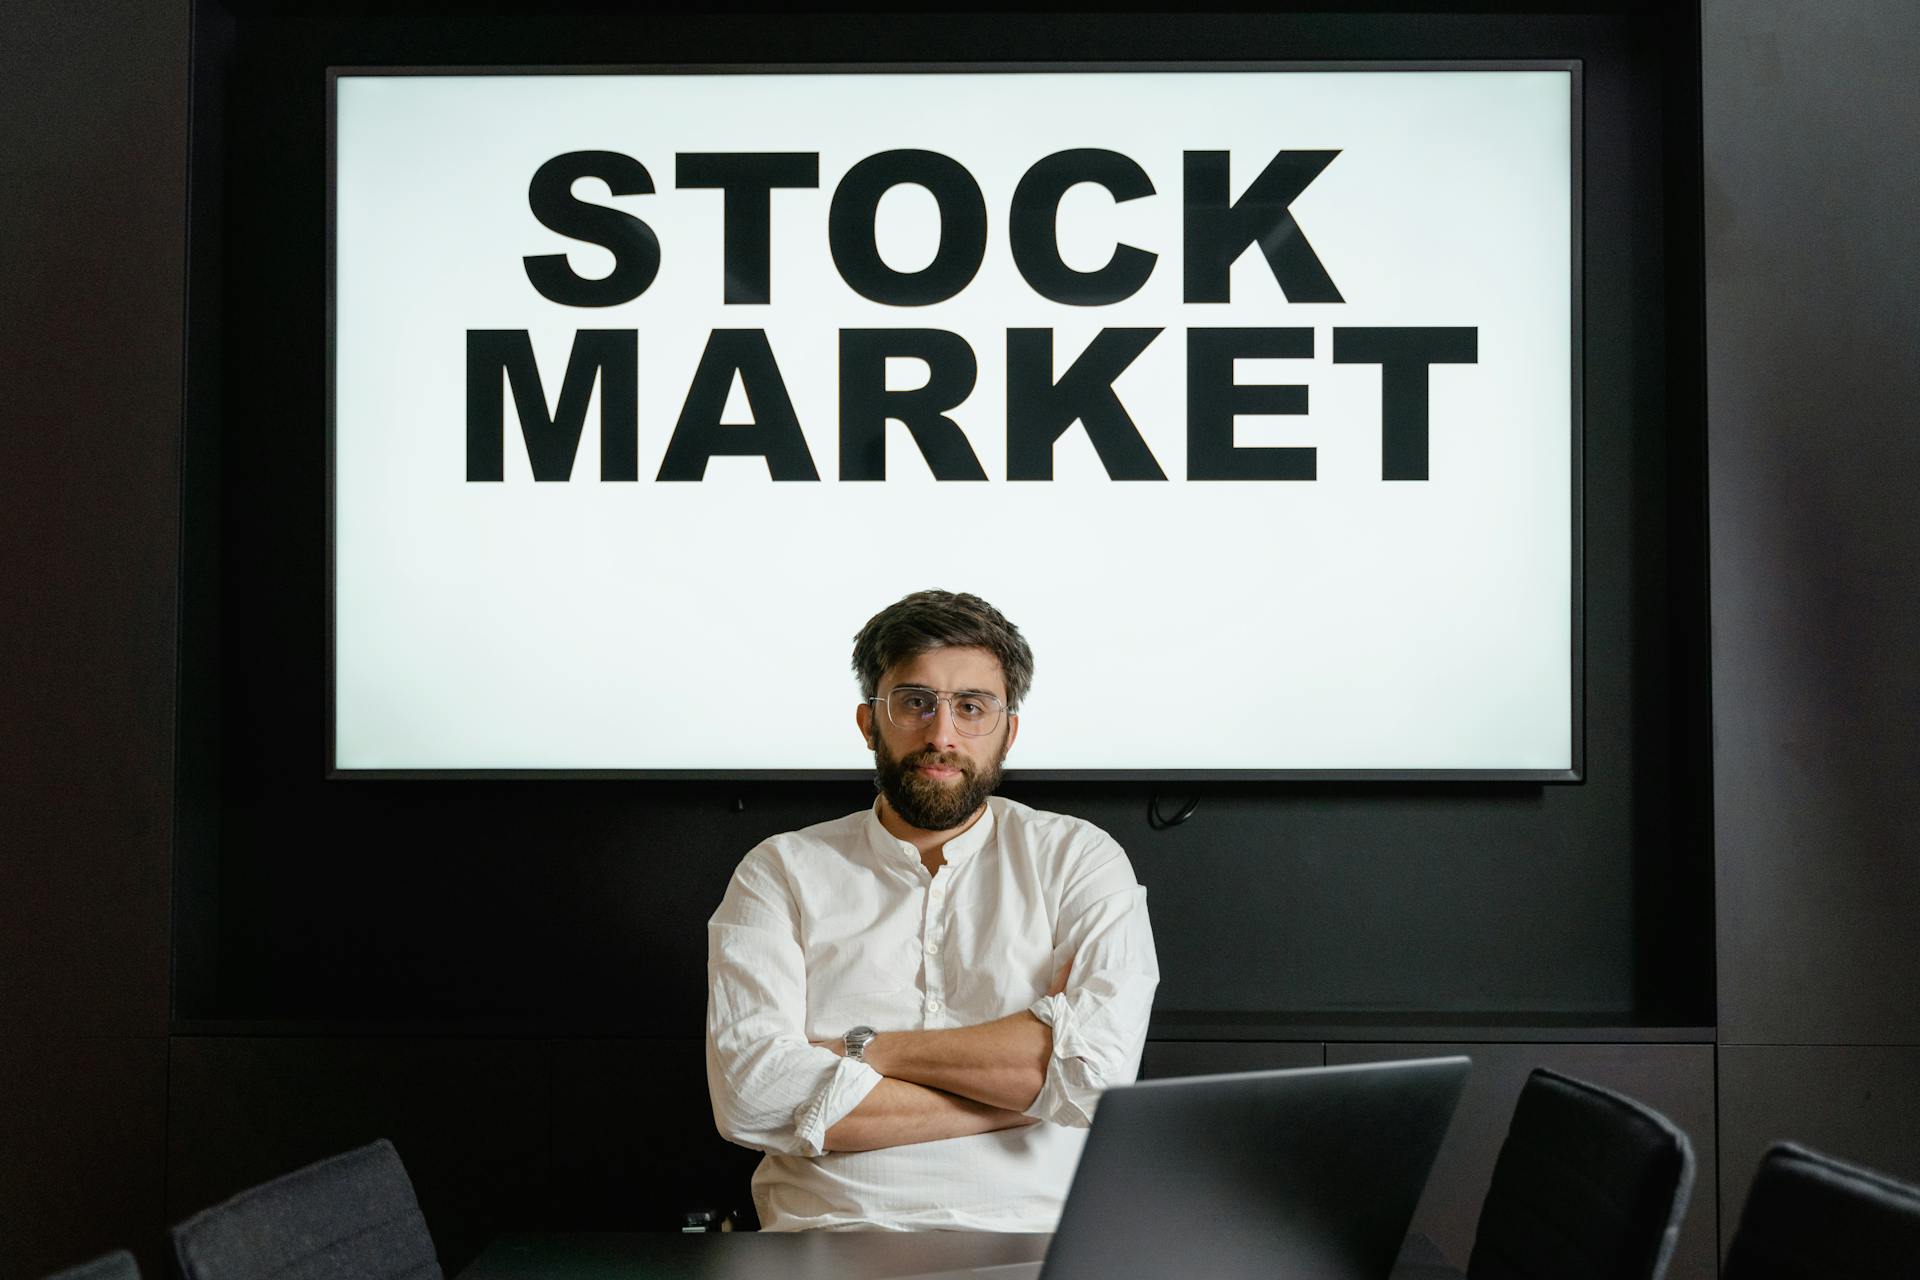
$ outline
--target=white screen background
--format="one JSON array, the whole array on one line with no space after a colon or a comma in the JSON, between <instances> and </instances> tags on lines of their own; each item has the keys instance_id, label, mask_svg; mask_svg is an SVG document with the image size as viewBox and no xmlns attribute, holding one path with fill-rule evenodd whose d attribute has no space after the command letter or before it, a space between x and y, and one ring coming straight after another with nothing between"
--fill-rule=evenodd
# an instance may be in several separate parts
<instances>
[{"instance_id":1,"label":"white screen background","mask_svg":"<svg viewBox=\"0 0 1920 1280\"><path fill-rule=\"evenodd\" d=\"M335 766L341 769L844 770L871 765L853 722L852 634L881 606L925 586L980 593L1022 627L1037 657L1012 768L1036 770L1566 770L1573 760L1572 98L1565 70L958 74L340 76L337 82L334 402ZM551 407L581 328L638 329L640 482L600 482L597 389L570 482L535 483L508 395L503 483L465 481L466 330L527 329ZM990 225L985 263L967 290L935 306L898 309L864 300L839 278L827 247L827 212L837 180L861 158L896 147L939 151L965 164L984 192ZM962 334L978 356L978 384L954 412L989 480L936 483L904 426L889 424L885 483L838 480L838 330L935 327ZM1291 208L1345 302L1289 304L1257 248L1233 267L1231 305L1181 303L1182 152L1229 150L1235 199L1280 149L1340 151ZM1114 387L1169 480L1113 482L1078 425L1059 439L1052 482L1005 480L1006 329L1052 328L1059 372L1105 327L1165 327ZM1315 446L1315 482L1187 481L1185 331L1190 326L1312 326L1312 359L1239 362L1238 380L1307 385L1307 416L1240 418L1237 444ZM759 457L714 457L698 484L653 481L708 335L715 328L765 329L822 480L774 483ZM570 308L545 300L526 279L523 255L564 253L585 277L611 270L611 252L549 231L528 210L528 179L550 157L578 150L620 151L646 165L656 193L616 198L587 178L575 194L643 217L663 247L660 274L639 298L616 308ZM1006 213L1015 184L1036 159L1083 146L1117 150L1145 168L1157 194L1123 204L1087 185L1062 200L1058 234L1067 264L1092 270L1122 241L1160 255L1146 287L1110 307L1055 305L1025 284L1008 253ZM1334 326L1476 326L1478 363L1431 367L1428 481L1382 481L1380 367L1331 363ZM676 152L817 151L821 187L773 192L770 304L722 304L722 192L673 187ZM929 194L902 186L881 201L876 234L890 265L912 271L932 258L938 224Z\"/></svg>"}]
</instances>

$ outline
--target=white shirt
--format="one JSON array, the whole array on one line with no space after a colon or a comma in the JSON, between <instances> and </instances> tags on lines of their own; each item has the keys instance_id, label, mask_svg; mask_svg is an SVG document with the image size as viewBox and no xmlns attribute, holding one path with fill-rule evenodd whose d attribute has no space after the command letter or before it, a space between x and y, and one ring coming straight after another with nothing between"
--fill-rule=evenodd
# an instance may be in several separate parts
<instances>
[{"instance_id":1,"label":"white shirt","mask_svg":"<svg viewBox=\"0 0 1920 1280\"><path fill-rule=\"evenodd\" d=\"M717 1127L729 1141L767 1152L752 1181L762 1229L852 1228L1053 1231L1100 1092L1136 1076L1158 972L1144 896L1124 852L1109 835L1089 823L994 797L976 824L944 846L945 865L930 876L913 845L890 836L872 809L767 840L746 854L709 926L708 1082ZM863 1024L886 1030L954 1028L993 1020L1028 1008L1052 1029L1052 1055L1044 1084L1029 1111L1038 1125L864 1152L823 1152L824 1133L857 1106L882 1078L872 1068L811 1044ZM1044 994L1069 956L1074 961L1064 993Z\"/></svg>"}]
</instances>

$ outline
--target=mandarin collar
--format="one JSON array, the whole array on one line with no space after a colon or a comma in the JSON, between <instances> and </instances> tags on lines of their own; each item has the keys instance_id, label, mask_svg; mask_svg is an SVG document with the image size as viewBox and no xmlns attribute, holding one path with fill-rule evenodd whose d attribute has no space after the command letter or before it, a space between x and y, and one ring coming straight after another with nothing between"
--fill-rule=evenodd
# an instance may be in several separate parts
<instances>
[{"instance_id":1,"label":"mandarin collar","mask_svg":"<svg viewBox=\"0 0 1920 1280\"><path fill-rule=\"evenodd\" d=\"M963 833L949 841L942 850L946 865L955 866L963 863L985 846L992 837L995 828L996 812L993 800L989 798L981 817ZM866 817L870 845L884 857L903 859L915 867L923 866L918 850L911 843L898 839L886 830L878 815L878 798Z\"/></svg>"}]
</instances>

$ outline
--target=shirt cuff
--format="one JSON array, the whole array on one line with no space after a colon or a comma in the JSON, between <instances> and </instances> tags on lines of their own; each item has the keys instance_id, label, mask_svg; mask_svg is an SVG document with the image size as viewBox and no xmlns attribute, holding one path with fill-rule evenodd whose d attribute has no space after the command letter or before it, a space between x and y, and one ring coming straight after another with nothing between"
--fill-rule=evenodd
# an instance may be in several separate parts
<instances>
[{"instance_id":1,"label":"shirt cuff","mask_svg":"<svg viewBox=\"0 0 1920 1280\"><path fill-rule=\"evenodd\" d=\"M1089 1127L1103 1083L1095 1078L1080 1039L1071 1001L1062 993L1041 997L1028 1009L1034 1016L1052 1029L1052 1045L1045 1079L1039 1092L1025 1114L1041 1120L1076 1127Z\"/></svg>"},{"instance_id":2,"label":"shirt cuff","mask_svg":"<svg viewBox=\"0 0 1920 1280\"><path fill-rule=\"evenodd\" d=\"M824 1144L826 1132L859 1105L884 1077L868 1064L837 1056L835 1069L824 1086L795 1113L795 1133L804 1157L817 1157L826 1153Z\"/></svg>"}]
</instances>

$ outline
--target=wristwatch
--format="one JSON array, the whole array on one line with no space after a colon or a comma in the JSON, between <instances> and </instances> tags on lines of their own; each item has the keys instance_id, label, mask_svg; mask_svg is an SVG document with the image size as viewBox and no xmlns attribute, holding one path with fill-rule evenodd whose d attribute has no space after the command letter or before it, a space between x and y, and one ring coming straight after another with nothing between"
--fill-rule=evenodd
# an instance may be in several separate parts
<instances>
[{"instance_id":1,"label":"wristwatch","mask_svg":"<svg viewBox=\"0 0 1920 1280\"><path fill-rule=\"evenodd\" d=\"M843 1036L846 1057L851 1060L865 1063L865 1048L878 1033L870 1026L860 1025L849 1029Z\"/></svg>"}]
</instances>

